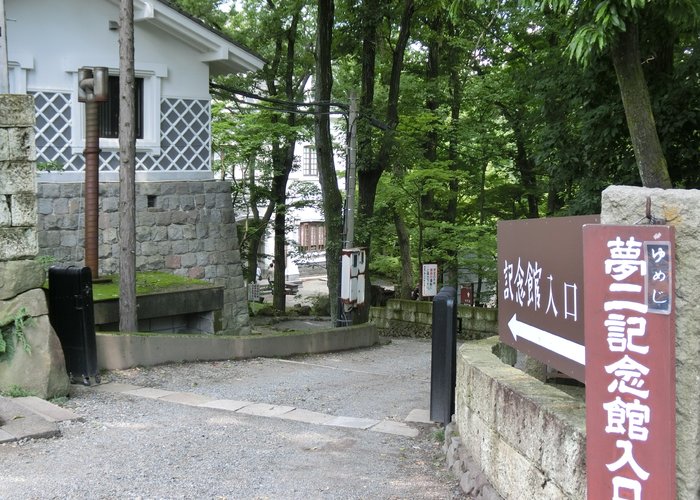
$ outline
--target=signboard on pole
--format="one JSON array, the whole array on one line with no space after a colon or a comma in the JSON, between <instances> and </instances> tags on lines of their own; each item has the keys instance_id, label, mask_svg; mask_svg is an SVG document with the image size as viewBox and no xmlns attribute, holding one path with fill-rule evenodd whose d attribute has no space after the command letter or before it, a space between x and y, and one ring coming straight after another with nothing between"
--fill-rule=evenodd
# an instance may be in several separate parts
<instances>
[{"instance_id":1,"label":"signboard on pole","mask_svg":"<svg viewBox=\"0 0 700 500\"><path fill-rule=\"evenodd\" d=\"M596 224L599 220L597 215L498 222L498 286L499 336L501 341L582 382L584 378L585 353L583 315L583 265L582 228L584 224Z\"/></svg>"},{"instance_id":2,"label":"signboard on pole","mask_svg":"<svg viewBox=\"0 0 700 500\"><path fill-rule=\"evenodd\" d=\"M676 499L675 434L674 268L674 229L669 226L625 226L589 225L583 230L585 284L586 406L588 498L592 500L609 499Z\"/></svg>"},{"instance_id":3,"label":"signboard on pole","mask_svg":"<svg viewBox=\"0 0 700 500\"><path fill-rule=\"evenodd\" d=\"M423 264L422 269L422 296L427 297L434 297L437 293L437 285L438 271L437 264Z\"/></svg>"}]
</instances>

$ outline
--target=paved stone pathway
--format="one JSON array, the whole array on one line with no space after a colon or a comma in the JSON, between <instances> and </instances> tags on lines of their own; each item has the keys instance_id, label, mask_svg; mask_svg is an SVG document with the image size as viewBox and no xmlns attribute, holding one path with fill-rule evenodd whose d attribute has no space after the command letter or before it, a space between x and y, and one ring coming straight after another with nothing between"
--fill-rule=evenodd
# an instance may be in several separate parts
<instances>
[{"instance_id":1,"label":"paved stone pathway","mask_svg":"<svg viewBox=\"0 0 700 500\"><path fill-rule=\"evenodd\" d=\"M297 421L315 425L350 428L403 436L413 438L419 436L419 430L407 423L415 423L430 424L429 410L413 409L403 422L391 420L379 420L346 416L336 416L289 406L223 399L216 399L196 393L167 391L161 389L140 387L135 385L118 383L106 383L100 385L92 386L94 390L120 394L128 396L152 399L190 406L212 408L230 412L269 418L277 418Z\"/></svg>"}]
</instances>

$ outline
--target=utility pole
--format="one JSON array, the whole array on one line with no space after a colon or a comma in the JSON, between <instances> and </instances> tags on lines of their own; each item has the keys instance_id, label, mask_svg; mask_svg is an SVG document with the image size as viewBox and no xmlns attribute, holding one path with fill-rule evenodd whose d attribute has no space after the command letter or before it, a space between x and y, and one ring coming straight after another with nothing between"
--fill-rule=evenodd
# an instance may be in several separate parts
<instances>
[{"instance_id":1,"label":"utility pole","mask_svg":"<svg viewBox=\"0 0 700 500\"><path fill-rule=\"evenodd\" d=\"M345 231L346 236L344 248L352 248L354 244L354 230L356 167L357 141L357 121L358 117L357 100L357 96L353 90L349 97L348 130L349 130L348 147L346 188L347 196L346 200Z\"/></svg>"},{"instance_id":2,"label":"utility pole","mask_svg":"<svg viewBox=\"0 0 700 500\"><path fill-rule=\"evenodd\" d=\"M5 9L5 0L0 0L0 94L9 94L9 77L8 56Z\"/></svg>"}]
</instances>

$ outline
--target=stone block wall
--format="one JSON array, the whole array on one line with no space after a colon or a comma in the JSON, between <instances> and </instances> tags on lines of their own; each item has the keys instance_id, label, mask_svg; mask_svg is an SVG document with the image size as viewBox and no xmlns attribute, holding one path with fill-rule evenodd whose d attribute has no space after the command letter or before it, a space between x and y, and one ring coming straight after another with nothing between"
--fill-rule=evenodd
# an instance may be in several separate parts
<instances>
[{"instance_id":1,"label":"stone block wall","mask_svg":"<svg viewBox=\"0 0 700 500\"><path fill-rule=\"evenodd\" d=\"M370 321L380 329L382 336L430 338L432 330L432 302L400 299L390 299L385 307L371 307L370 312ZM497 334L497 309L482 308L459 305L457 313L462 323L462 332L457 337L463 340L469 340L485 338Z\"/></svg>"},{"instance_id":2,"label":"stone block wall","mask_svg":"<svg viewBox=\"0 0 700 500\"><path fill-rule=\"evenodd\" d=\"M41 287L46 277L43 267L35 260L38 248L36 223L37 219L34 129L34 102L31 96L1 94L0 99L0 329L9 332L16 319L23 319L24 325L23 332L29 347L27 351L15 335L6 337L6 341L11 343L10 349L0 354L0 391L7 391L17 386L42 398L49 398L68 395L69 381L60 342L49 322L47 297Z\"/></svg>"},{"instance_id":3,"label":"stone block wall","mask_svg":"<svg viewBox=\"0 0 700 500\"><path fill-rule=\"evenodd\" d=\"M462 458L459 467L452 467L456 472L469 474L468 469L479 471L501 497L510 500L529 498L541 500L584 499L586 495L585 401L543 383L519 370L503 363L493 352L498 344L497 337L462 344L458 352L455 420L458 430Z\"/></svg>"},{"instance_id":4,"label":"stone block wall","mask_svg":"<svg viewBox=\"0 0 700 500\"><path fill-rule=\"evenodd\" d=\"M34 143L34 117L33 108L27 108L27 104L33 104L31 97L20 95L3 95L2 106L0 110L0 260L9 260L31 258L37 255L36 210L36 175L34 162L36 158Z\"/></svg>"},{"instance_id":5,"label":"stone block wall","mask_svg":"<svg viewBox=\"0 0 700 500\"><path fill-rule=\"evenodd\" d=\"M224 302L220 320L215 320L217 331L232 334L246 334L250 332L246 289L244 283L238 247L237 232L231 200L229 181L195 181L145 182L136 184L136 265L138 271L162 271L204 280L224 287ZM38 183L39 254L52 257L59 265L82 265L84 257L84 212L82 183ZM119 243L118 239L119 213L118 209L119 183L101 183L99 197L99 263L101 275L118 273L119 263Z\"/></svg>"}]
</instances>

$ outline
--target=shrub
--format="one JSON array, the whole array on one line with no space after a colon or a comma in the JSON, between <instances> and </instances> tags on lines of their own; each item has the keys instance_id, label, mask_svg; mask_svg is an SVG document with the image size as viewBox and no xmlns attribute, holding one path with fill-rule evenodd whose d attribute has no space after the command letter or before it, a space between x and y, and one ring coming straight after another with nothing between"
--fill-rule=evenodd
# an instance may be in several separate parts
<instances>
[{"instance_id":1,"label":"shrub","mask_svg":"<svg viewBox=\"0 0 700 500\"><path fill-rule=\"evenodd\" d=\"M330 300L328 294L318 294L310 297L311 311L314 315L319 316L330 316Z\"/></svg>"}]
</instances>

